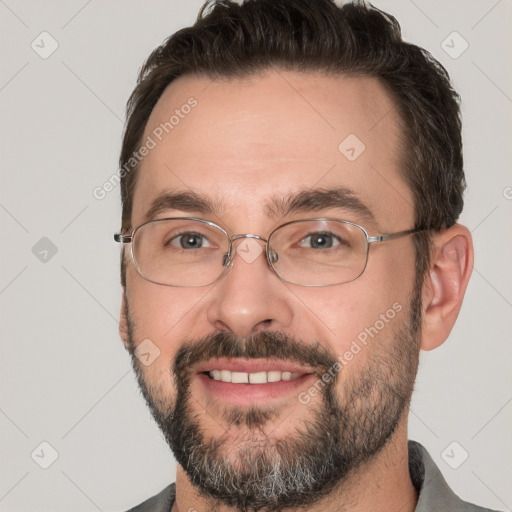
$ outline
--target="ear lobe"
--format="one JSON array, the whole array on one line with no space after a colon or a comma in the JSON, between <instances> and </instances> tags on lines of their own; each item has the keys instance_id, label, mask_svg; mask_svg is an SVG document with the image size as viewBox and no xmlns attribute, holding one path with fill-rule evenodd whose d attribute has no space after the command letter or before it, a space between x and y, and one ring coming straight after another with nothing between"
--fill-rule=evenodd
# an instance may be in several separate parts
<instances>
[{"instance_id":1,"label":"ear lobe","mask_svg":"<svg viewBox=\"0 0 512 512\"><path fill-rule=\"evenodd\" d=\"M122 297L120 310L119 331L120 337L126 349L129 350L130 345L129 341L128 316L128 311L126 293L125 287L123 287Z\"/></svg>"},{"instance_id":2,"label":"ear lobe","mask_svg":"<svg viewBox=\"0 0 512 512\"><path fill-rule=\"evenodd\" d=\"M423 293L423 313L421 349L426 350L431 350L441 345L448 337L458 316L473 266L473 251L472 238L468 229L460 225L454 226L438 234L434 242L434 249L430 265L430 270L424 284Z\"/></svg>"}]
</instances>

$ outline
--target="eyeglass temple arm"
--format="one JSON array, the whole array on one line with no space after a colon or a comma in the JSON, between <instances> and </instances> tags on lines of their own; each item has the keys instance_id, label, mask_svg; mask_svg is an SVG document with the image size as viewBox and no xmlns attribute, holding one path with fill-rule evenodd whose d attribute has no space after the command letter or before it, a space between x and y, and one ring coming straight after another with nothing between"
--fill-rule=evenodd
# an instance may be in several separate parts
<instances>
[{"instance_id":1,"label":"eyeglass temple arm","mask_svg":"<svg viewBox=\"0 0 512 512\"><path fill-rule=\"evenodd\" d=\"M114 239L115 241L123 244L127 244L132 242L132 236L130 235L114 234Z\"/></svg>"},{"instance_id":2,"label":"eyeglass temple arm","mask_svg":"<svg viewBox=\"0 0 512 512\"><path fill-rule=\"evenodd\" d=\"M373 236L368 236L368 242L369 244L373 243L386 241L405 236L411 234L421 232L429 230L425 228L413 228L415 229L406 230L393 233L377 235Z\"/></svg>"}]
</instances>

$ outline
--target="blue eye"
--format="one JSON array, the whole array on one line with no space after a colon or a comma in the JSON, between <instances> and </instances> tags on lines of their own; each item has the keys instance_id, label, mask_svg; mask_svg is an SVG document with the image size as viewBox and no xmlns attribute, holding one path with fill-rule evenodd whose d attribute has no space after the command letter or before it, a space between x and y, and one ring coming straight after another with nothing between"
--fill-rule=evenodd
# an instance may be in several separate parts
<instances>
[{"instance_id":1,"label":"blue eye","mask_svg":"<svg viewBox=\"0 0 512 512\"><path fill-rule=\"evenodd\" d=\"M169 243L174 246L177 246L185 250L205 248L211 246L209 240L203 235L198 233L189 232L183 233L172 238Z\"/></svg>"},{"instance_id":2,"label":"blue eye","mask_svg":"<svg viewBox=\"0 0 512 512\"><path fill-rule=\"evenodd\" d=\"M340 245L341 241L339 237L329 232L316 232L318 233L313 233L303 238L299 244L300 247L303 247L315 249L328 249Z\"/></svg>"}]
</instances>

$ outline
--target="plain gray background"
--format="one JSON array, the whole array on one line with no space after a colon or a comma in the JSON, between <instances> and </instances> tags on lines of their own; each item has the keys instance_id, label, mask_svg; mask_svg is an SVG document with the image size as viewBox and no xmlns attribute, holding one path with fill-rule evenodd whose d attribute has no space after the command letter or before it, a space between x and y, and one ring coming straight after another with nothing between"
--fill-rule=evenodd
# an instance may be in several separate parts
<instances>
[{"instance_id":1,"label":"plain gray background","mask_svg":"<svg viewBox=\"0 0 512 512\"><path fill-rule=\"evenodd\" d=\"M120 225L119 187L99 202L91 192L116 172L126 101L134 85L138 69L151 50L177 29L193 22L201 2L113 0L24 1L0 0L0 34L3 51L0 81L2 186L0 190L0 218L2 229L0 277L1 336L0 457L0 511L121 511L139 502L175 480L175 464L138 391L129 361L118 336L120 289L118 274L119 248L111 238ZM511 38L511 0L380 0L375 5L394 14L402 25L405 38L428 49L447 67L463 99L466 174L469 185L462 222L473 231L476 254L475 269L457 326L446 344L431 353L423 353L410 419L410 437L425 444L455 491L467 500L501 510L511 510L512 422L512 274L510 268L512 245L511 109L512 105ZM47 470L40 467L52 461L53 450L41 442L48 442L59 456ZM58 47L51 56L44 55L56 40Z\"/></svg>"}]
</instances>

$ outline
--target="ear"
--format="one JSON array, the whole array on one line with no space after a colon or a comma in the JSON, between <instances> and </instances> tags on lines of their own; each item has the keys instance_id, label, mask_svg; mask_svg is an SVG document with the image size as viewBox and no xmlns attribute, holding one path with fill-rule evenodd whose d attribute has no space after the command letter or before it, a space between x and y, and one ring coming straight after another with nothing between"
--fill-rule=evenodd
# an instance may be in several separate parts
<instances>
[{"instance_id":1,"label":"ear","mask_svg":"<svg viewBox=\"0 0 512 512\"><path fill-rule=\"evenodd\" d=\"M426 350L431 350L441 345L448 337L458 316L473 267L474 254L471 234L466 227L457 224L435 235L433 251L429 271L426 277L423 288L423 312L421 349Z\"/></svg>"},{"instance_id":2,"label":"ear","mask_svg":"<svg viewBox=\"0 0 512 512\"><path fill-rule=\"evenodd\" d=\"M126 349L129 350L130 343L129 342L128 316L128 312L126 292L125 288L123 285L122 292L123 290L120 310L119 331L120 337Z\"/></svg>"}]
</instances>

